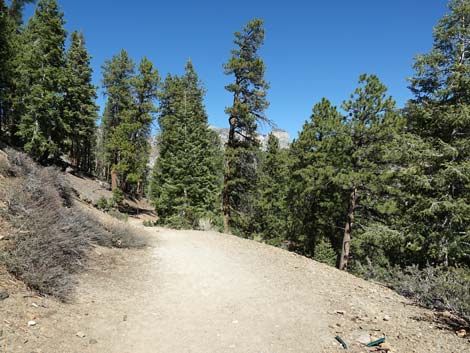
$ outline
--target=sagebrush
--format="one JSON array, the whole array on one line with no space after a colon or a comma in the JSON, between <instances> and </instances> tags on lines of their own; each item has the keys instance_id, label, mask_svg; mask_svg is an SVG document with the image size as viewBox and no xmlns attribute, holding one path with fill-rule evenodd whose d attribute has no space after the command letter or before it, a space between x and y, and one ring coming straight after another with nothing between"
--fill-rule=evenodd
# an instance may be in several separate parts
<instances>
[{"instance_id":1,"label":"sagebrush","mask_svg":"<svg viewBox=\"0 0 470 353\"><path fill-rule=\"evenodd\" d=\"M42 294L52 295L62 300L68 300L75 284L74 274L82 270L87 260L87 251L93 243L103 246L113 247L141 247L145 245L145 240L138 236L128 227L113 223L108 224L100 222L90 214L73 205L71 189L59 171L51 167L41 168L24 154L9 150L8 152L11 163L11 173L17 177L17 183L8 191L5 214L15 228L13 236L15 246L0 257L9 271L24 282L31 288Z\"/></svg>"},{"instance_id":2,"label":"sagebrush","mask_svg":"<svg viewBox=\"0 0 470 353\"><path fill-rule=\"evenodd\" d=\"M412 299L422 306L438 310L449 310L464 319L470 324L470 271L464 268L460 268L439 266L429 266L421 268L415 265L404 268L397 267L381 268L370 265L358 268L358 274L367 279L372 279L381 282L404 296Z\"/></svg>"}]
</instances>

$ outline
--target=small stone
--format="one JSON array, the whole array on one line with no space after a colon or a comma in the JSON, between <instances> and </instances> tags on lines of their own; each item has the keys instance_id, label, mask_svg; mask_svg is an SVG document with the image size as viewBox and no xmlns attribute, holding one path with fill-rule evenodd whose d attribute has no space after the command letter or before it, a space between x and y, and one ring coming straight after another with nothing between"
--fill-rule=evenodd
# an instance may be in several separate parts
<instances>
[{"instance_id":1,"label":"small stone","mask_svg":"<svg viewBox=\"0 0 470 353\"><path fill-rule=\"evenodd\" d=\"M384 315L383 320L386 321L390 321L391 319L392 318L388 315Z\"/></svg>"},{"instance_id":2,"label":"small stone","mask_svg":"<svg viewBox=\"0 0 470 353\"><path fill-rule=\"evenodd\" d=\"M362 334L355 340L359 343L365 345L371 342L371 338L370 334Z\"/></svg>"},{"instance_id":3,"label":"small stone","mask_svg":"<svg viewBox=\"0 0 470 353\"><path fill-rule=\"evenodd\" d=\"M0 301L4 300L8 298L9 298L9 294L6 292L0 292Z\"/></svg>"},{"instance_id":4,"label":"small stone","mask_svg":"<svg viewBox=\"0 0 470 353\"><path fill-rule=\"evenodd\" d=\"M76 336L82 338L86 337L86 334L80 331L76 333Z\"/></svg>"},{"instance_id":5,"label":"small stone","mask_svg":"<svg viewBox=\"0 0 470 353\"><path fill-rule=\"evenodd\" d=\"M33 302L31 305L36 308L40 307L35 303Z\"/></svg>"},{"instance_id":6,"label":"small stone","mask_svg":"<svg viewBox=\"0 0 470 353\"><path fill-rule=\"evenodd\" d=\"M441 316L445 318L451 318L452 316L452 315L449 311L445 311L441 313Z\"/></svg>"},{"instance_id":7,"label":"small stone","mask_svg":"<svg viewBox=\"0 0 470 353\"><path fill-rule=\"evenodd\" d=\"M391 352L393 349L391 345L387 342L384 342L379 345L380 349L386 352Z\"/></svg>"},{"instance_id":8,"label":"small stone","mask_svg":"<svg viewBox=\"0 0 470 353\"><path fill-rule=\"evenodd\" d=\"M99 342L95 339L90 339L89 342L90 345L93 345L98 343Z\"/></svg>"},{"instance_id":9,"label":"small stone","mask_svg":"<svg viewBox=\"0 0 470 353\"><path fill-rule=\"evenodd\" d=\"M29 322L27 323L28 327L36 326L37 323L33 320L29 320L31 321L27 321Z\"/></svg>"},{"instance_id":10,"label":"small stone","mask_svg":"<svg viewBox=\"0 0 470 353\"><path fill-rule=\"evenodd\" d=\"M343 315L345 315L346 312L343 310L336 310L336 312L335 310L336 314Z\"/></svg>"},{"instance_id":11,"label":"small stone","mask_svg":"<svg viewBox=\"0 0 470 353\"><path fill-rule=\"evenodd\" d=\"M461 338L464 338L467 334L466 330L465 329L461 329L457 331L456 332L457 336Z\"/></svg>"}]
</instances>

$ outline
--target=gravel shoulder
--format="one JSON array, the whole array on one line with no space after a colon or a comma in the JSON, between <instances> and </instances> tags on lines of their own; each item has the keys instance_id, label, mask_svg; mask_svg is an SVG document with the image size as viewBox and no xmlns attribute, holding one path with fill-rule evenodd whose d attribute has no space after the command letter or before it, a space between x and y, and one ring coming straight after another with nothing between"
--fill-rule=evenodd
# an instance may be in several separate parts
<instances>
[{"instance_id":1,"label":"gravel shoulder","mask_svg":"<svg viewBox=\"0 0 470 353\"><path fill-rule=\"evenodd\" d=\"M367 352L355 341L367 335L371 338L384 336L395 352L437 353L446 352L464 353L470 351L469 338L458 338L455 333L436 321L436 314L413 305L402 297L382 286L367 282L319 263L280 249L236 237L212 232L178 231L159 228L146 228L133 221L133 225L150 235L153 245L143 250L95 249L94 259L89 269L81 278L75 301L69 304L59 303L49 298L37 298L18 285L9 298L0 302L0 352L30 353L71 352L121 353L174 352L241 352L245 353L320 352L334 353L344 351L334 338L338 334L351 346L349 352ZM5 277L0 274L0 290ZM29 320L34 320L36 325L28 327Z\"/></svg>"}]
</instances>

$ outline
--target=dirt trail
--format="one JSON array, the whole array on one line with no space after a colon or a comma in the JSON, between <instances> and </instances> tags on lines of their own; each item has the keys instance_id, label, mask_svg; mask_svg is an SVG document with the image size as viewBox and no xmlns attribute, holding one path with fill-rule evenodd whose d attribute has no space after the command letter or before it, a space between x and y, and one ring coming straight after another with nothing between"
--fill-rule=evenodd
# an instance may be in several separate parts
<instances>
[{"instance_id":1,"label":"dirt trail","mask_svg":"<svg viewBox=\"0 0 470 353\"><path fill-rule=\"evenodd\" d=\"M27 298L29 311L20 314L23 324L33 317L38 323L33 327L19 327L23 336L9 336L13 324L6 328L2 352L69 353L186 353L236 352L245 353L322 352L338 352L342 350L333 338L338 334L350 343L366 333L378 336L386 335L395 352L470 352L468 339L458 339L452 331L442 330L430 318L431 312L409 305L406 300L385 288L361 280L326 266L288 252L251 241L211 232L178 231L137 226L154 238L152 246L145 250L123 252L110 270L104 273L99 265L82 277L75 303L66 306L49 299ZM364 352L353 348L352 352Z\"/></svg>"},{"instance_id":2,"label":"dirt trail","mask_svg":"<svg viewBox=\"0 0 470 353\"><path fill-rule=\"evenodd\" d=\"M122 302L114 303L113 307L124 309L121 316L127 315L125 323L118 314L110 326L108 317L90 326L90 330L99 336L95 351L100 352L287 352L321 352L320 348L322 315L318 309L322 306L321 299L301 288L305 278L300 272L296 278L291 277L291 269L271 252L243 240L214 233L183 231L160 230L149 260L141 264L140 283L130 298L124 298Z\"/></svg>"}]
</instances>

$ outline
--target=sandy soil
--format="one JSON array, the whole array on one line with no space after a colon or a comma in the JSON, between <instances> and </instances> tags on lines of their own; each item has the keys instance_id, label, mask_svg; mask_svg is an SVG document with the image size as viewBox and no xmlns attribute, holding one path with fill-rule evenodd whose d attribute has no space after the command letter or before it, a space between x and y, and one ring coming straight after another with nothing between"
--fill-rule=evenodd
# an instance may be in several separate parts
<instances>
[{"instance_id":1,"label":"sandy soil","mask_svg":"<svg viewBox=\"0 0 470 353\"><path fill-rule=\"evenodd\" d=\"M19 286L11 292L10 298L0 302L0 353L79 353L94 352L99 353L216 352L271 353L296 352L324 352L333 353L345 351L334 339L338 334L351 346L349 352L367 352L356 341L360 336L369 335L371 339L384 336L394 352L459 353L470 352L469 338L458 338L455 333L436 321L436 314L414 306L405 299L387 289L294 254L255 242L213 232L179 231L146 227L134 224L153 238L152 245L144 250L113 250L97 248L92 266L81 278L75 301L69 304L59 303L49 298L36 297ZM36 326L27 327L28 320L35 320ZM0 290L5 277L0 275Z\"/></svg>"}]
</instances>

